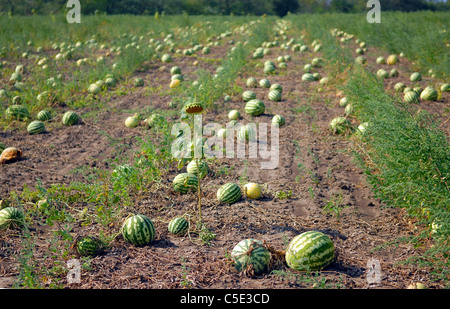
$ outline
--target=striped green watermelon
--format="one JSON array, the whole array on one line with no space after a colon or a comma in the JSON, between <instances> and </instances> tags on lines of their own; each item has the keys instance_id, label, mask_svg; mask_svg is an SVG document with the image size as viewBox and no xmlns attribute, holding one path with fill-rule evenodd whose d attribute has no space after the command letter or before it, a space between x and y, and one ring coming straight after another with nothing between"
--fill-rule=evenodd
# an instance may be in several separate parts
<instances>
[{"instance_id":1,"label":"striped green watermelon","mask_svg":"<svg viewBox=\"0 0 450 309\"><path fill-rule=\"evenodd\" d=\"M275 90L271 90L268 94L268 99L271 101L277 102L281 100L281 93L279 91Z\"/></svg>"},{"instance_id":2,"label":"striped green watermelon","mask_svg":"<svg viewBox=\"0 0 450 309\"><path fill-rule=\"evenodd\" d=\"M153 223L147 216L138 214L130 216L126 219L121 229L122 237L128 242L134 245L139 247L144 246L150 243L154 240L155 236L155 229Z\"/></svg>"},{"instance_id":3,"label":"striped green watermelon","mask_svg":"<svg viewBox=\"0 0 450 309\"><path fill-rule=\"evenodd\" d=\"M286 249L286 263L290 268L301 271L310 270L319 270L329 265L333 260L335 256L335 248L331 239L326 235L317 231L307 231L293 238Z\"/></svg>"},{"instance_id":4,"label":"striped green watermelon","mask_svg":"<svg viewBox=\"0 0 450 309\"><path fill-rule=\"evenodd\" d=\"M274 115L272 119L272 123L277 123L279 126L280 127L284 125L285 125L285 119L282 115L276 114L278 115Z\"/></svg>"},{"instance_id":5,"label":"striped green watermelon","mask_svg":"<svg viewBox=\"0 0 450 309\"><path fill-rule=\"evenodd\" d=\"M238 201L242 198L242 193L241 189L237 184L233 183L226 183L219 188L217 192L217 198L219 202L222 202L228 204L232 204Z\"/></svg>"},{"instance_id":6,"label":"striped green watermelon","mask_svg":"<svg viewBox=\"0 0 450 309\"><path fill-rule=\"evenodd\" d=\"M257 79L253 77L251 77L247 79L246 83L247 87L249 87L256 88L258 85Z\"/></svg>"},{"instance_id":7,"label":"striped green watermelon","mask_svg":"<svg viewBox=\"0 0 450 309\"><path fill-rule=\"evenodd\" d=\"M420 97L422 100L429 101L436 101L438 98L438 94L437 90L430 86L428 86L421 92Z\"/></svg>"},{"instance_id":8,"label":"striped green watermelon","mask_svg":"<svg viewBox=\"0 0 450 309\"><path fill-rule=\"evenodd\" d=\"M76 113L72 111L69 111L65 112L62 118L62 121L63 125L67 126L71 126L79 123L80 119L79 115Z\"/></svg>"},{"instance_id":9,"label":"striped green watermelon","mask_svg":"<svg viewBox=\"0 0 450 309\"><path fill-rule=\"evenodd\" d=\"M25 226L25 221L23 212L19 209L15 207L7 207L0 210L0 230L7 229L19 229Z\"/></svg>"},{"instance_id":10,"label":"striped green watermelon","mask_svg":"<svg viewBox=\"0 0 450 309\"><path fill-rule=\"evenodd\" d=\"M46 110L43 110L41 111L37 114L36 119L42 121L47 121L51 119L51 114L50 112Z\"/></svg>"},{"instance_id":11,"label":"striped green watermelon","mask_svg":"<svg viewBox=\"0 0 450 309\"><path fill-rule=\"evenodd\" d=\"M249 90L242 92L242 100L243 98L244 102L247 102L253 99L256 99L256 95L253 91Z\"/></svg>"},{"instance_id":12,"label":"striped green watermelon","mask_svg":"<svg viewBox=\"0 0 450 309\"><path fill-rule=\"evenodd\" d=\"M258 116L264 113L265 111L265 105L261 100L257 99L252 99L246 103L245 108L244 107L245 113L246 113L252 116Z\"/></svg>"},{"instance_id":13,"label":"striped green watermelon","mask_svg":"<svg viewBox=\"0 0 450 309\"><path fill-rule=\"evenodd\" d=\"M256 141L257 133L255 128L254 125L249 124L241 126L237 132L237 137L238 141L243 142L249 141L253 142Z\"/></svg>"},{"instance_id":14,"label":"striped green watermelon","mask_svg":"<svg viewBox=\"0 0 450 309\"><path fill-rule=\"evenodd\" d=\"M335 134L343 134L348 130L351 128L351 124L346 117L339 116L337 117L336 117L331 120L329 125L331 130Z\"/></svg>"},{"instance_id":15,"label":"striped green watermelon","mask_svg":"<svg viewBox=\"0 0 450 309\"><path fill-rule=\"evenodd\" d=\"M315 81L315 79L313 75L314 74L309 73L305 73L304 75L303 73L302 80L305 81L309 81L307 82Z\"/></svg>"},{"instance_id":16,"label":"striped green watermelon","mask_svg":"<svg viewBox=\"0 0 450 309\"><path fill-rule=\"evenodd\" d=\"M30 116L29 110L24 106L20 104L13 104L8 107L5 112L6 116L11 118L19 120L23 120L29 118Z\"/></svg>"},{"instance_id":17,"label":"striped green watermelon","mask_svg":"<svg viewBox=\"0 0 450 309\"><path fill-rule=\"evenodd\" d=\"M421 76L420 72L415 72L411 74L410 77L411 82L417 82L422 80L422 76Z\"/></svg>"},{"instance_id":18,"label":"striped green watermelon","mask_svg":"<svg viewBox=\"0 0 450 309\"><path fill-rule=\"evenodd\" d=\"M39 134L44 132L45 130L45 126L43 122L39 120L33 120L27 127L27 132L30 134Z\"/></svg>"},{"instance_id":19,"label":"striped green watermelon","mask_svg":"<svg viewBox=\"0 0 450 309\"><path fill-rule=\"evenodd\" d=\"M103 248L102 243L97 237L93 236L85 236L76 241L76 248L79 255L84 256L93 256L99 254Z\"/></svg>"},{"instance_id":20,"label":"striped green watermelon","mask_svg":"<svg viewBox=\"0 0 450 309\"><path fill-rule=\"evenodd\" d=\"M261 79L259 83L260 87L265 88L270 88L271 84L269 80L267 79Z\"/></svg>"},{"instance_id":21,"label":"striped green watermelon","mask_svg":"<svg viewBox=\"0 0 450 309\"><path fill-rule=\"evenodd\" d=\"M169 222L168 227L169 232L174 235L183 235L187 231L189 227L189 223L185 218L181 217L175 217Z\"/></svg>"},{"instance_id":22,"label":"striped green watermelon","mask_svg":"<svg viewBox=\"0 0 450 309\"><path fill-rule=\"evenodd\" d=\"M196 175L197 177L200 176L200 180L201 179L207 175L209 169L206 161L200 160L199 163L200 167L200 171L199 171L197 163L197 162L194 158L187 166L187 171L188 173Z\"/></svg>"},{"instance_id":23,"label":"striped green watermelon","mask_svg":"<svg viewBox=\"0 0 450 309\"><path fill-rule=\"evenodd\" d=\"M407 91L404 95L404 101L407 103L418 103L419 101L419 94L418 96L417 92L410 90L411 91Z\"/></svg>"},{"instance_id":24,"label":"striped green watermelon","mask_svg":"<svg viewBox=\"0 0 450 309\"><path fill-rule=\"evenodd\" d=\"M247 274L253 274L257 275L262 273L268 269L270 263L271 255L268 249L264 245L262 241L255 239L245 239L241 241L232 249L231 256L234 261L234 266L237 271L246 273Z\"/></svg>"},{"instance_id":25,"label":"striped green watermelon","mask_svg":"<svg viewBox=\"0 0 450 309\"><path fill-rule=\"evenodd\" d=\"M277 83L276 83L272 85L271 85L269 89L270 91L275 90L281 93L283 92L283 89L281 85Z\"/></svg>"},{"instance_id":26,"label":"striped green watermelon","mask_svg":"<svg viewBox=\"0 0 450 309\"><path fill-rule=\"evenodd\" d=\"M184 194L189 192L190 190L194 192L196 192L198 188L198 179L196 175L189 173L181 173L174 178L173 183L173 189L177 192Z\"/></svg>"}]
</instances>

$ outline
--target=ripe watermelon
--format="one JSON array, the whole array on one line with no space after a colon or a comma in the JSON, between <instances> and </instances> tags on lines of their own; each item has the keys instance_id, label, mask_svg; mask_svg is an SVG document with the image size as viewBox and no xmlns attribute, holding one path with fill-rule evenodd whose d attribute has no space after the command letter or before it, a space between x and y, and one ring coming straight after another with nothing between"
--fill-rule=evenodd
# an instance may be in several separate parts
<instances>
[{"instance_id":1,"label":"ripe watermelon","mask_svg":"<svg viewBox=\"0 0 450 309\"><path fill-rule=\"evenodd\" d=\"M72 111L68 111L63 115L62 120L63 125L67 126L71 126L79 123L81 119L80 118L78 114Z\"/></svg>"},{"instance_id":2,"label":"ripe watermelon","mask_svg":"<svg viewBox=\"0 0 450 309\"><path fill-rule=\"evenodd\" d=\"M247 102L253 99L256 99L256 95L253 91L249 90L242 92L242 99L246 102Z\"/></svg>"},{"instance_id":3,"label":"ripe watermelon","mask_svg":"<svg viewBox=\"0 0 450 309\"><path fill-rule=\"evenodd\" d=\"M196 192L198 188L198 179L196 175L189 173L181 173L174 178L173 183L173 187L175 191L184 194L190 191Z\"/></svg>"},{"instance_id":4,"label":"ripe watermelon","mask_svg":"<svg viewBox=\"0 0 450 309\"><path fill-rule=\"evenodd\" d=\"M143 215L138 214L130 216L126 219L121 229L122 237L128 242L138 247L147 245L153 241L155 237L155 231L153 223L148 217Z\"/></svg>"},{"instance_id":5,"label":"ripe watermelon","mask_svg":"<svg viewBox=\"0 0 450 309\"><path fill-rule=\"evenodd\" d=\"M36 121L32 121L27 127L27 130L29 134L39 134L44 132L45 130L45 126L43 122L39 120L34 120Z\"/></svg>"},{"instance_id":6,"label":"ripe watermelon","mask_svg":"<svg viewBox=\"0 0 450 309\"><path fill-rule=\"evenodd\" d=\"M185 218L181 217L175 217L169 222L168 229L171 234L176 235L181 235L185 233L189 227L189 223Z\"/></svg>"},{"instance_id":7,"label":"ripe watermelon","mask_svg":"<svg viewBox=\"0 0 450 309\"><path fill-rule=\"evenodd\" d=\"M28 110L25 106L18 104L13 104L8 107L5 112L5 115L11 118L19 120L23 120L29 118L30 116L30 114Z\"/></svg>"},{"instance_id":8,"label":"ripe watermelon","mask_svg":"<svg viewBox=\"0 0 450 309\"><path fill-rule=\"evenodd\" d=\"M271 101L277 102L281 100L281 93L279 91L275 90L271 90L268 94L268 99Z\"/></svg>"},{"instance_id":9,"label":"ripe watermelon","mask_svg":"<svg viewBox=\"0 0 450 309\"><path fill-rule=\"evenodd\" d=\"M319 270L329 265L333 260L335 256L335 248L331 239L326 235L317 231L307 231L293 238L286 249L286 263L290 268L301 271L308 270Z\"/></svg>"},{"instance_id":10,"label":"ripe watermelon","mask_svg":"<svg viewBox=\"0 0 450 309\"><path fill-rule=\"evenodd\" d=\"M43 110L41 111L37 114L36 119L42 121L47 121L51 119L51 114L50 112L46 110Z\"/></svg>"},{"instance_id":11,"label":"ripe watermelon","mask_svg":"<svg viewBox=\"0 0 450 309\"><path fill-rule=\"evenodd\" d=\"M410 90L411 91L407 91L404 95L404 101L407 103L418 103L419 101L419 94L418 96L417 92Z\"/></svg>"},{"instance_id":12,"label":"ripe watermelon","mask_svg":"<svg viewBox=\"0 0 450 309\"><path fill-rule=\"evenodd\" d=\"M262 273L268 269L270 263L271 255L268 249L264 245L262 241L255 239L245 239L241 241L232 249L231 256L234 261L234 265L237 271L246 273L247 274L253 274L257 275Z\"/></svg>"},{"instance_id":13,"label":"ripe watermelon","mask_svg":"<svg viewBox=\"0 0 450 309\"><path fill-rule=\"evenodd\" d=\"M217 198L219 202L222 202L228 204L232 204L238 201L242 198L242 193L241 189L237 184L233 183L226 183L219 188L217 192Z\"/></svg>"},{"instance_id":14,"label":"ripe watermelon","mask_svg":"<svg viewBox=\"0 0 450 309\"><path fill-rule=\"evenodd\" d=\"M0 210L0 230L7 229L19 229L25 226L24 216L23 212L19 209L15 207L7 207Z\"/></svg>"},{"instance_id":15,"label":"ripe watermelon","mask_svg":"<svg viewBox=\"0 0 450 309\"><path fill-rule=\"evenodd\" d=\"M253 142L257 141L256 140L257 133L253 125L248 124L246 125L241 126L237 132L237 137L238 141L243 142L249 141Z\"/></svg>"},{"instance_id":16,"label":"ripe watermelon","mask_svg":"<svg viewBox=\"0 0 450 309\"><path fill-rule=\"evenodd\" d=\"M438 94L437 90L430 86L428 86L421 92L420 97L421 99L427 101L436 101L438 98Z\"/></svg>"},{"instance_id":17,"label":"ripe watermelon","mask_svg":"<svg viewBox=\"0 0 450 309\"><path fill-rule=\"evenodd\" d=\"M245 112L250 115L253 116L258 116L264 113L265 111L265 105L261 100L257 99L253 99L249 101L248 101L245 106Z\"/></svg>"},{"instance_id":18,"label":"ripe watermelon","mask_svg":"<svg viewBox=\"0 0 450 309\"><path fill-rule=\"evenodd\" d=\"M277 123L279 126L280 127L284 125L285 125L285 118L281 115L277 115L279 114L275 115L274 116L272 119L272 123Z\"/></svg>"},{"instance_id":19,"label":"ripe watermelon","mask_svg":"<svg viewBox=\"0 0 450 309\"><path fill-rule=\"evenodd\" d=\"M82 256L93 256L97 254L99 254L102 249L102 243L97 237L91 236L85 236L78 240L77 239L76 246L77 252Z\"/></svg>"},{"instance_id":20,"label":"ripe watermelon","mask_svg":"<svg viewBox=\"0 0 450 309\"><path fill-rule=\"evenodd\" d=\"M199 163L200 167L200 171L199 171L196 160L194 158L187 166L187 172L196 176L200 176L200 180L201 179L208 174L208 171L209 169L207 164L206 161L201 160Z\"/></svg>"}]
</instances>

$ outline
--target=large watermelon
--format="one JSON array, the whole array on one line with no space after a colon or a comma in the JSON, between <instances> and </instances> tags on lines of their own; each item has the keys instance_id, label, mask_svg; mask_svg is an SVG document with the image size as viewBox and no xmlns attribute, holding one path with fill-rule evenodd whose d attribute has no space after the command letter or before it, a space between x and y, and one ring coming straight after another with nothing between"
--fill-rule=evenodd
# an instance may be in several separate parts
<instances>
[{"instance_id":1,"label":"large watermelon","mask_svg":"<svg viewBox=\"0 0 450 309\"><path fill-rule=\"evenodd\" d=\"M219 188L217 192L217 198L219 202L224 202L222 203L230 204L234 203L238 201L242 198L242 193L241 189L237 184L233 183L226 183Z\"/></svg>"},{"instance_id":2,"label":"large watermelon","mask_svg":"<svg viewBox=\"0 0 450 309\"><path fill-rule=\"evenodd\" d=\"M279 91L275 90L271 90L268 94L268 99L271 101L277 102L281 100L281 93Z\"/></svg>"},{"instance_id":3,"label":"large watermelon","mask_svg":"<svg viewBox=\"0 0 450 309\"><path fill-rule=\"evenodd\" d=\"M438 93L436 89L430 86L428 86L421 92L420 97L421 99L427 101L436 101L438 98Z\"/></svg>"},{"instance_id":4,"label":"large watermelon","mask_svg":"<svg viewBox=\"0 0 450 309\"><path fill-rule=\"evenodd\" d=\"M265 105L261 100L257 99L253 99L249 101L248 101L245 106L245 113L246 113L252 116L258 116L264 113L265 111Z\"/></svg>"},{"instance_id":5,"label":"large watermelon","mask_svg":"<svg viewBox=\"0 0 450 309\"><path fill-rule=\"evenodd\" d=\"M301 271L308 270L319 270L329 265L333 260L335 256L335 248L331 239L326 235L317 231L307 231L293 238L286 249L286 263L290 268Z\"/></svg>"},{"instance_id":6,"label":"large watermelon","mask_svg":"<svg viewBox=\"0 0 450 309\"><path fill-rule=\"evenodd\" d=\"M244 239L237 244L233 249L231 253L231 256L234 261L234 265L236 270L249 274L253 274L253 273L257 275L262 273L268 269L270 263L271 255L267 248L264 245L262 241L255 239Z\"/></svg>"},{"instance_id":7,"label":"large watermelon","mask_svg":"<svg viewBox=\"0 0 450 309\"><path fill-rule=\"evenodd\" d=\"M181 173L174 178L173 183L173 187L175 191L184 194L190 191L190 190L194 192L197 191L198 187L198 179L196 175L189 173Z\"/></svg>"},{"instance_id":8,"label":"large watermelon","mask_svg":"<svg viewBox=\"0 0 450 309\"><path fill-rule=\"evenodd\" d=\"M155 231L153 223L148 217L143 215L138 214L130 216L126 219L121 229L122 237L128 242L138 247L147 245L153 241L155 237Z\"/></svg>"},{"instance_id":9,"label":"large watermelon","mask_svg":"<svg viewBox=\"0 0 450 309\"><path fill-rule=\"evenodd\" d=\"M245 125L241 126L237 132L237 139L241 142L252 141L252 142L256 141L257 134L256 130L254 126L250 124Z\"/></svg>"},{"instance_id":10,"label":"large watermelon","mask_svg":"<svg viewBox=\"0 0 450 309\"><path fill-rule=\"evenodd\" d=\"M11 118L19 120L23 120L29 118L30 116L30 114L28 110L25 106L18 104L13 104L8 107L5 112L5 115Z\"/></svg>"},{"instance_id":11,"label":"large watermelon","mask_svg":"<svg viewBox=\"0 0 450 309\"><path fill-rule=\"evenodd\" d=\"M246 102L250 101L251 100L256 99L256 95L253 91L249 90L242 92L242 99Z\"/></svg>"}]
</instances>

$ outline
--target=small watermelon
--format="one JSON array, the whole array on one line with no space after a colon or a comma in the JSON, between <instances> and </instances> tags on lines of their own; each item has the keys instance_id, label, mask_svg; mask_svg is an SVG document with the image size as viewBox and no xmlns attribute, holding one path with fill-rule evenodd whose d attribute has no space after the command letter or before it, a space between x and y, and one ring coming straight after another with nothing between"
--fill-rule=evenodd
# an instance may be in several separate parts
<instances>
[{"instance_id":1,"label":"small watermelon","mask_svg":"<svg viewBox=\"0 0 450 309\"><path fill-rule=\"evenodd\" d=\"M103 248L102 242L97 237L93 236L85 236L76 241L76 246L77 252L82 256L93 256L99 254Z\"/></svg>"},{"instance_id":2,"label":"small watermelon","mask_svg":"<svg viewBox=\"0 0 450 309\"><path fill-rule=\"evenodd\" d=\"M41 111L37 114L36 119L42 121L46 121L51 120L52 116L51 118L51 114L50 112L46 110L43 110Z\"/></svg>"},{"instance_id":3,"label":"small watermelon","mask_svg":"<svg viewBox=\"0 0 450 309\"><path fill-rule=\"evenodd\" d=\"M43 122L39 120L33 120L27 127L27 132L30 134L39 134L44 132L45 130L45 126Z\"/></svg>"},{"instance_id":4,"label":"small watermelon","mask_svg":"<svg viewBox=\"0 0 450 309\"><path fill-rule=\"evenodd\" d=\"M271 255L268 249L264 245L262 241L255 239L245 239L241 241L232 249L231 256L234 262L234 266L237 271L246 273L247 274L253 274L257 275L262 273L268 269L270 263Z\"/></svg>"},{"instance_id":5,"label":"small watermelon","mask_svg":"<svg viewBox=\"0 0 450 309\"><path fill-rule=\"evenodd\" d=\"M169 232L174 235L183 235L187 231L189 227L189 223L185 218L181 217L175 217L169 222L168 227Z\"/></svg>"},{"instance_id":6,"label":"small watermelon","mask_svg":"<svg viewBox=\"0 0 450 309\"><path fill-rule=\"evenodd\" d=\"M200 171L199 171L197 163L197 162L194 158L187 166L187 171L188 173L196 175L197 177L200 176L200 180L201 179L207 175L209 169L206 161L200 160L199 164L200 166Z\"/></svg>"},{"instance_id":7,"label":"small watermelon","mask_svg":"<svg viewBox=\"0 0 450 309\"><path fill-rule=\"evenodd\" d=\"M248 198L253 199L257 199L261 197L262 195L262 191L261 186L257 183L246 183L243 188L245 193Z\"/></svg>"},{"instance_id":8,"label":"small watermelon","mask_svg":"<svg viewBox=\"0 0 450 309\"><path fill-rule=\"evenodd\" d=\"M7 229L20 229L24 227L25 225L24 215L22 211L18 208L9 206L11 207L9 207L3 208L0 212L0 230Z\"/></svg>"}]
</instances>

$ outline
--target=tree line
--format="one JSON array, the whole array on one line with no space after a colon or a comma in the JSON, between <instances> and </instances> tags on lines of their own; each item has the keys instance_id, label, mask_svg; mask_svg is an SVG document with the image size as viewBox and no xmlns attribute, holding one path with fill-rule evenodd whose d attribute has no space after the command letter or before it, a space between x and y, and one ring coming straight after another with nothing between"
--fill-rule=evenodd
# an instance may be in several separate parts
<instances>
[{"instance_id":1,"label":"tree line","mask_svg":"<svg viewBox=\"0 0 450 309\"><path fill-rule=\"evenodd\" d=\"M335 12L354 13L367 11L367 0L117 0L113 1L103 0L80 0L82 14L126 14L145 15L164 14L214 15L273 15L284 16L289 13L316 13ZM24 15L43 14L56 14L67 10L67 0L0 0L0 14ZM448 0L379 0L381 9L385 11L402 11L406 12L424 10L449 10Z\"/></svg>"}]
</instances>

